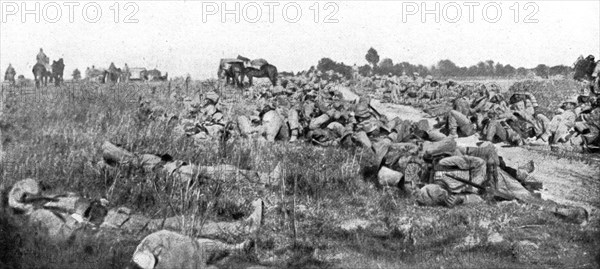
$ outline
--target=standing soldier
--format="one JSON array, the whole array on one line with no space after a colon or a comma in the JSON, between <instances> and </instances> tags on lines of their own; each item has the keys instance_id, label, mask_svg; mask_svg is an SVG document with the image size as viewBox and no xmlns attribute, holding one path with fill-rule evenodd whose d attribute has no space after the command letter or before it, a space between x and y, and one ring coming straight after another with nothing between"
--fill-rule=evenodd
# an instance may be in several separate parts
<instances>
[{"instance_id":1,"label":"standing soldier","mask_svg":"<svg viewBox=\"0 0 600 269\"><path fill-rule=\"evenodd\" d=\"M413 78L414 82L419 90L420 88L420 86L421 88L424 82L424 79L421 77L419 73L415 72L413 74Z\"/></svg>"},{"instance_id":2,"label":"standing soldier","mask_svg":"<svg viewBox=\"0 0 600 269\"><path fill-rule=\"evenodd\" d=\"M15 77L16 73L15 70L9 62L9 65L5 73L5 77L4 79L5 81L9 81L11 85L14 85L15 83Z\"/></svg>"},{"instance_id":3,"label":"standing soldier","mask_svg":"<svg viewBox=\"0 0 600 269\"><path fill-rule=\"evenodd\" d=\"M130 81L129 80L130 75L129 68L127 64L127 63L124 64L123 73L124 79L122 79L126 82Z\"/></svg>"},{"instance_id":4,"label":"standing soldier","mask_svg":"<svg viewBox=\"0 0 600 269\"><path fill-rule=\"evenodd\" d=\"M356 66L356 62L353 66L353 79L356 80L358 79L359 74L358 70L359 72L359 69L357 65Z\"/></svg>"}]
</instances>

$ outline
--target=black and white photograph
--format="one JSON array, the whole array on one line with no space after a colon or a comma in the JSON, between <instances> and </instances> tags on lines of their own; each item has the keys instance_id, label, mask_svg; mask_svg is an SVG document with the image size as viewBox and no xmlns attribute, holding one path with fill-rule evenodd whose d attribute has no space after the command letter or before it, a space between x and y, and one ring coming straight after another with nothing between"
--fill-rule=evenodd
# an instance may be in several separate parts
<instances>
[{"instance_id":1,"label":"black and white photograph","mask_svg":"<svg viewBox=\"0 0 600 269\"><path fill-rule=\"evenodd\" d=\"M600 1L532 0L475 1L427 0L414 1L318 0L275 1L127 0L0 0L0 110L0 269L111 268L146 269L407 268L600 268Z\"/></svg>"}]
</instances>

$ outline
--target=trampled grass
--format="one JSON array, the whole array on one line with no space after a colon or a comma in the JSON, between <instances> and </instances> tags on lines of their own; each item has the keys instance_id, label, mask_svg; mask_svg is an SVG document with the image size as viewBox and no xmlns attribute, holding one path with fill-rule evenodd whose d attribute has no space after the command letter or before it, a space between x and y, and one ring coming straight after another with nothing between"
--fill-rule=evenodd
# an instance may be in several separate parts
<instances>
[{"instance_id":1,"label":"trampled grass","mask_svg":"<svg viewBox=\"0 0 600 269\"><path fill-rule=\"evenodd\" d=\"M265 226L257 243L256 255L228 259L217 264L220 268L241 268L256 263L281 268L475 268L596 267L599 263L599 237L597 225L584 229L576 225L563 222L551 214L512 202L490 205L462 206L455 209L420 207L405 193L396 189L380 189L360 175L361 169L368 165L372 157L368 151L360 149L322 148L302 143L277 142L270 144L233 137L224 148L215 143L196 144L189 138L177 136L173 122L147 119L140 110L139 97L150 100L153 106L162 106L167 113L179 114L183 107L179 102L170 98L174 92L181 96L192 97L215 88L213 83L195 83L187 88L175 82L137 85L134 91L112 89L107 85L76 85L61 89L50 88L48 95L7 96L2 125L2 141L6 155L2 168L2 189L23 178L32 177L41 181L46 192L55 193L67 191L76 192L90 198L107 198L113 206L127 206L140 213L160 217L178 215L227 221L238 219L250 211L249 202L258 197L264 198L267 205ZM77 237L63 245L54 245L22 222L3 212L0 218L2 247L0 265L17 268L122 268L129 259L136 245L146 234L121 234L80 231ZM227 179L220 181L206 179L191 186L170 181L162 175L123 167L109 173L99 170L96 164L101 158L100 147L104 141L110 141L136 153L170 154L174 158L201 165L228 164L269 173L279 162L285 170L284 181L275 186L265 187L241 180ZM253 101L245 99L239 89L226 89L221 100L227 119L234 120L235 116L250 112ZM353 219L372 221L372 227L351 232L340 229L340 223ZM527 239L539 247L522 254L516 243ZM493 232L503 237L499 242L491 242ZM187 228L184 232L193 236L198 232ZM240 238L220 238L232 242L239 242Z\"/></svg>"}]
</instances>

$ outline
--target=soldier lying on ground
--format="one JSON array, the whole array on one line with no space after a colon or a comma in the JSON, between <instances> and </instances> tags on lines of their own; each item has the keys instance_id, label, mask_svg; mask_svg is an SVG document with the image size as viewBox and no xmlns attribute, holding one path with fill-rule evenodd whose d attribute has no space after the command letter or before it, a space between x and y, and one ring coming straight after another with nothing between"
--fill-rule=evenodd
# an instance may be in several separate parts
<instances>
[{"instance_id":1,"label":"soldier lying on ground","mask_svg":"<svg viewBox=\"0 0 600 269\"><path fill-rule=\"evenodd\" d=\"M183 221L181 217L174 217L162 219L153 219L137 214L131 214L131 211L123 207L106 212L107 201L91 201L73 193L65 195L51 196L41 193L38 181L31 179L25 179L15 183L8 194L8 206L20 215L25 216L31 224L42 228L50 239L56 242L65 242L75 235L76 231L88 226L106 229L122 229L130 232L157 231L144 238L137 248L133 256L133 261L139 268L196 268L204 266L212 258L236 251L247 251L254 243L249 239L240 244L233 245L206 238L198 238L194 240L181 234L163 229L182 230ZM263 222L264 215L264 203L259 199L251 203L254 210L250 216L240 222L211 222L195 223L194 230L198 231L200 236L211 238L222 236L249 236L258 234Z\"/></svg>"},{"instance_id":2,"label":"soldier lying on ground","mask_svg":"<svg viewBox=\"0 0 600 269\"><path fill-rule=\"evenodd\" d=\"M183 269L208 268L208 263L218 256L228 255L236 252L241 253L247 253L253 246L253 241L247 240L239 244L235 245L228 244L213 240L202 238L194 238L170 231L166 230L162 230L151 234L144 238L137 247L132 257L131 264L126 268L131 269L164 269L179 268Z\"/></svg>"},{"instance_id":3,"label":"soldier lying on ground","mask_svg":"<svg viewBox=\"0 0 600 269\"><path fill-rule=\"evenodd\" d=\"M49 229L49 236L60 241L67 239L73 232L84 224L105 228L115 228L135 232L143 230L155 231L163 228L178 230L182 228L183 218L179 216L156 219L149 218L142 215L132 213L130 209L122 207L107 210L108 202L104 199L96 200L90 200L73 193L67 193L59 195L51 195L42 193L39 184L36 180L29 178L15 182L8 193L8 205L15 214L26 216L34 223L40 224L45 228ZM213 222L209 221L194 224L193 228L201 232L202 236L216 237L226 235L249 235L257 232L261 225L264 207L262 200L258 199L252 203L253 211L251 215L243 221L231 223L227 222Z\"/></svg>"},{"instance_id":4,"label":"soldier lying on ground","mask_svg":"<svg viewBox=\"0 0 600 269\"><path fill-rule=\"evenodd\" d=\"M493 145L486 144L479 147L456 148L435 146L431 148L442 148L440 151L429 151L425 148L424 160L429 163L427 173L423 173L424 177L431 177L430 182L415 193L417 202L422 205L436 206L441 205L451 207L464 203L477 203L485 201L479 196L484 194L488 197L497 200L516 200L523 203L535 206L542 210L551 212L572 222L583 224L587 223L588 213L584 208L561 205L549 200L543 200L538 195L534 195L529 189L540 189L542 185L530 176L534 171L533 161L516 169L508 167L497 154ZM447 145L452 143L443 142Z\"/></svg>"}]
</instances>

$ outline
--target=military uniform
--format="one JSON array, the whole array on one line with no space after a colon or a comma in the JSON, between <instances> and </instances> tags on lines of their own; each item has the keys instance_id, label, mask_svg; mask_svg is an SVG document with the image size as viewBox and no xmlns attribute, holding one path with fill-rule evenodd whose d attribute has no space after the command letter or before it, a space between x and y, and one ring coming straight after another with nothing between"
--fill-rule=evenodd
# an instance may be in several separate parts
<instances>
[{"instance_id":1,"label":"military uniform","mask_svg":"<svg viewBox=\"0 0 600 269\"><path fill-rule=\"evenodd\" d=\"M5 73L4 81L8 81L12 84L15 84L15 78L16 72L14 68L9 63L9 65Z\"/></svg>"},{"instance_id":2,"label":"military uniform","mask_svg":"<svg viewBox=\"0 0 600 269\"><path fill-rule=\"evenodd\" d=\"M250 240L237 245L232 245L213 240L201 238L196 239L171 231L165 230L161 230L145 237L136 248L132 258L133 262L143 269L169 269L173 268L190 269L207 268L209 260L222 252L229 253L236 251L247 251L251 245Z\"/></svg>"}]
</instances>

